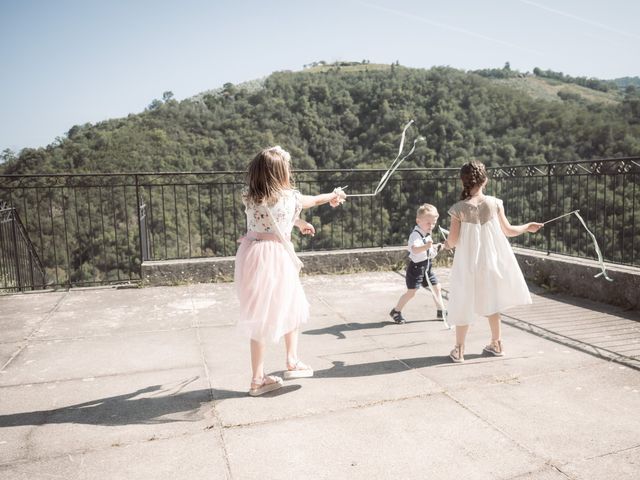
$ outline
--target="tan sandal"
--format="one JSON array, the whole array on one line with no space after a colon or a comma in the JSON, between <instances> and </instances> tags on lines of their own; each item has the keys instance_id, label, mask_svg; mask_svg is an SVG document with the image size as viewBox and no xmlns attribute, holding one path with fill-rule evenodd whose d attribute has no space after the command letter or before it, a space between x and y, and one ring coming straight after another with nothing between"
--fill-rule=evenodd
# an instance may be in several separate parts
<instances>
[{"instance_id":1,"label":"tan sandal","mask_svg":"<svg viewBox=\"0 0 640 480\"><path fill-rule=\"evenodd\" d=\"M268 392L276 390L283 386L283 381L281 377L275 376L265 376L265 377L252 380L251 388L248 393L251 396L259 396Z\"/></svg>"},{"instance_id":2,"label":"tan sandal","mask_svg":"<svg viewBox=\"0 0 640 480\"><path fill-rule=\"evenodd\" d=\"M450 357L454 363L462 363L465 361L464 356L464 345L460 345L456 344L454 348L450 353Z\"/></svg>"},{"instance_id":3,"label":"tan sandal","mask_svg":"<svg viewBox=\"0 0 640 480\"><path fill-rule=\"evenodd\" d=\"M501 340L492 340L490 344L484 347L483 351L495 356L504 356L503 346Z\"/></svg>"},{"instance_id":4,"label":"tan sandal","mask_svg":"<svg viewBox=\"0 0 640 480\"><path fill-rule=\"evenodd\" d=\"M285 380L293 379L298 378L305 378L312 377L314 373L313 369L299 360L297 360L292 366L288 366L283 376Z\"/></svg>"}]
</instances>

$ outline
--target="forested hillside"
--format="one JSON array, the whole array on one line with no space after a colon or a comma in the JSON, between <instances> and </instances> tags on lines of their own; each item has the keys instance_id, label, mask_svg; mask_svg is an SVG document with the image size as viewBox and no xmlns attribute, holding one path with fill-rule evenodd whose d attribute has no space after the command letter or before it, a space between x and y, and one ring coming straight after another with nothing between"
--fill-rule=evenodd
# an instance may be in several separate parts
<instances>
[{"instance_id":1,"label":"forested hillside","mask_svg":"<svg viewBox=\"0 0 640 480\"><path fill-rule=\"evenodd\" d=\"M426 137L406 166L451 166L475 156L490 165L506 165L634 155L640 155L640 95L633 85L612 92L586 88L568 76L532 76L507 71L506 80L487 73L493 71L465 72L449 68L413 69L397 66L363 64L354 66L315 66L299 72L277 72L262 80L237 86L231 85L179 102L167 91L161 100L154 100L144 112L123 118L72 127L67 135L45 148L24 150L17 156L4 151L3 173L166 171L243 169L250 157L262 147L278 143L292 152L296 168L347 168L384 165L393 158L402 126L410 119L416 120L410 135ZM601 84L610 89L611 82Z\"/></svg>"}]
</instances>

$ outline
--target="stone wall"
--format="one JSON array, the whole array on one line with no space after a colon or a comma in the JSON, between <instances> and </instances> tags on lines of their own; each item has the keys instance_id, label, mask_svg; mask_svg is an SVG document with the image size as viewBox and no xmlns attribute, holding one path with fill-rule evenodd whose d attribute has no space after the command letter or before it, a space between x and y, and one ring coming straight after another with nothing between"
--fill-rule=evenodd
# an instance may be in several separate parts
<instances>
[{"instance_id":1,"label":"stone wall","mask_svg":"<svg viewBox=\"0 0 640 480\"><path fill-rule=\"evenodd\" d=\"M614 281L608 281L602 276L595 278L593 276L601 272L599 264L594 260L590 260L540 252L518 248L513 248L526 279L553 292L563 292L579 297L636 310L640 310L640 268L606 264L609 277Z\"/></svg>"},{"instance_id":2,"label":"stone wall","mask_svg":"<svg viewBox=\"0 0 640 480\"><path fill-rule=\"evenodd\" d=\"M610 282L602 277L593 278L601 270L595 261L575 258L518 248L513 248L525 276L528 280L553 292L564 292L572 295L640 311L640 268L607 265L610 277L615 281ZM298 255L304 263L302 275L323 274L339 274L369 271L392 270L403 270L407 257L406 247L387 247L321 252L303 252ZM233 280L234 257L212 258L144 262L142 266L143 283L147 285L170 285L190 283L228 282ZM446 266L451 257L441 255L437 258L441 265Z\"/></svg>"},{"instance_id":3,"label":"stone wall","mask_svg":"<svg viewBox=\"0 0 640 480\"><path fill-rule=\"evenodd\" d=\"M310 252L302 252L298 255L305 265L300 273L304 275L317 274L338 274L385 270L404 269L407 252L406 247L375 248ZM190 259L165 261L147 261L142 264L142 277L145 285L172 285L184 283L228 282L233 280L234 257L221 257L217 258Z\"/></svg>"}]
</instances>

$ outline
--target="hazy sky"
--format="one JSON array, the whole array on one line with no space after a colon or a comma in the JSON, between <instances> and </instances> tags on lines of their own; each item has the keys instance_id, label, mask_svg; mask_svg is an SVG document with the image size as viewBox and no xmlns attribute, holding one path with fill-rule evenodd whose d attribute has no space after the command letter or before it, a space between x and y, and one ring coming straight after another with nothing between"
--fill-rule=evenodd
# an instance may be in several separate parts
<instances>
[{"instance_id":1,"label":"hazy sky","mask_svg":"<svg viewBox=\"0 0 640 480\"><path fill-rule=\"evenodd\" d=\"M472 0L446 1L416 0L230 0L0 0L0 149L45 146L77 124L100 121L142 111L153 100L169 89L180 100L228 82L237 83L266 76L276 70L299 70L311 61L369 60L373 63L399 62L405 66L425 68L445 64L463 70L502 67L507 60L515 70L530 71L537 67L564 72L573 76L592 76L605 79L640 75L640 36L637 32L640 2L625 0Z\"/></svg>"}]
</instances>

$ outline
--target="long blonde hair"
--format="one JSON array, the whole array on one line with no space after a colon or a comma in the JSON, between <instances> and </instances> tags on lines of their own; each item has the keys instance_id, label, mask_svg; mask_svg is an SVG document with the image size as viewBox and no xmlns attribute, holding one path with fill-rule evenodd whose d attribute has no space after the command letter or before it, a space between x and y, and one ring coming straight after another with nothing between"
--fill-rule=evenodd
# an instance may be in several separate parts
<instances>
[{"instance_id":1,"label":"long blonde hair","mask_svg":"<svg viewBox=\"0 0 640 480\"><path fill-rule=\"evenodd\" d=\"M290 154L279 146L274 146L263 150L256 155L249 165L246 176L246 181L248 185L247 197L255 203L261 203L265 200L268 204L276 202L282 190L288 189L292 189L292 183L290 165Z\"/></svg>"},{"instance_id":2,"label":"long blonde hair","mask_svg":"<svg viewBox=\"0 0 640 480\"><path fill-rule=\"evenodd\" d=\"M463 190L460 199L465 200L471 196L471 191L476 187L483 184L488 178L484 164L481 162L474 160L462 166L460 170L460 177L463 184Z\"/></svg>"}]
</instances>

